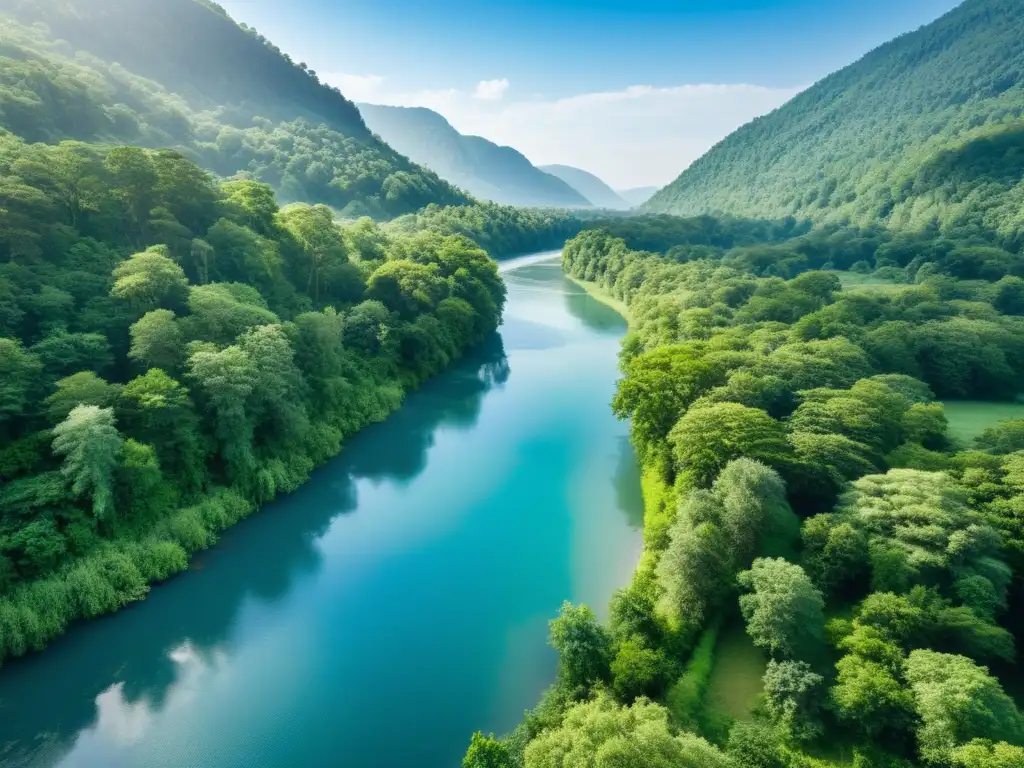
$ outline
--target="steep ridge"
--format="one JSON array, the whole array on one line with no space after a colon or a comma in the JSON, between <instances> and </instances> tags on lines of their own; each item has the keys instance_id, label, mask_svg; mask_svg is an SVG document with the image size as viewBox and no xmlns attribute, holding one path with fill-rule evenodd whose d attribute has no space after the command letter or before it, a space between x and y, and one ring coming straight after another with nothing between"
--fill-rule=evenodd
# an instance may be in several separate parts
<instances>
[{"instance_id":1,"label":"steep ridge","mask_svg":"<svg viewBox=\"0 0 1024 768\"><path fill-rule=\"evenodd\" d=\"M890 226L918 229L935 225L948 230L992 230L1013 246L1022 243L1024 188L1024 13L1019 0L969 0L934 22L883 45L855 63L823 79L779 109L740 128L709 151L646 204L646 211L685 214L712 212L749 216L793 216L867 224L881 220Z\"/></svg>"},{"instance_id":2,"label":"steep ridge","mask_svg":"<svg viewBox=\"0 0 1024 768\"><path fill-rule=\"evenodd\" d=\"M584 170L571 166L556 164L539 166L545 172L561 179L575 189L597 207L612 209L628 209L632 206L601 179L595 175Z\"/></svg>"},{"instance_id":3,"label":"steep ridge","mask_svg":"<svg viewBox=\"0 0 1024 768\"><path fill-rule=\"evenodd\" d=\"M467 190L477 197L504 204L546 207L590 207L590 201L569 184L538 169L521 153L510 147L500 146L481 137L460 134L441 114L425 108L358 104L362 115L370 129L397 150L432 170L448 181Z\"/></svg>"},{"instance_id":4,"label":"steep ridge","mask_svg":"<svg viewBox=\"0 0 1024 768\"><path fill-rule=\"evenodd\" d=\"M240 172L273 185L283 201L324 202L350 215L396 216L432 203L457 204L470 201L466 195L388 147L369 132L354 104L301 63L297 64L254 30L237 24L217 5L197 0L0 0L0 72L0 126L29 141L72 139L173 147L200 164L225 177Z\"/></svg>"}]
</instances>

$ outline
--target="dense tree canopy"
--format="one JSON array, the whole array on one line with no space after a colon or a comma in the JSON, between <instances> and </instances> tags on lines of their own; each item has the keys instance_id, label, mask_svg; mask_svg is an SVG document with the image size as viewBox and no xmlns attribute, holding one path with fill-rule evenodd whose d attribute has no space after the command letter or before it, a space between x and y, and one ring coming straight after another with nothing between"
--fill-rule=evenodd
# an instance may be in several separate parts
<instances>
[{"instance_id":1,"label":"dense tree canopy","mask_svg":"<svg viewBox=\"0 0 1024 768\"><path fill-rule=\"evenodd\" d=\"M39 647L79 615L97 615L143 595L148 581L183 569L187 554L213 543L215 534L262 501L298 486L314 466L334 454L345 437L396 408L404 393L489 336L500 322L505 292L493 261L468 237L425 233L414 237L387 232L365 219L346 233L326 207L295 204L280 211L269 188L251 181L220 185L177 152L78 144L31 145L0 136L0 163L11 186L0 214L0 279L4 338L0 338L0 581L0 657ZM84 589L99 590L89 602L74 596ZM50 585L42 603L39 584Z\"/></svg>"}]
</instances>

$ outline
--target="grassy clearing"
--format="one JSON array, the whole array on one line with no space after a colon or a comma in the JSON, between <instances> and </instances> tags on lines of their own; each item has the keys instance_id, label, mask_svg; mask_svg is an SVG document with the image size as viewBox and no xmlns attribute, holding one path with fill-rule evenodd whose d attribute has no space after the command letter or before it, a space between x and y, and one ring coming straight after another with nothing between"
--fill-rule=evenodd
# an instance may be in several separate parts
<instances>
[{"instance_id":1,"label":"grassy clearing","mask_svg":"<svg viewBox=\"0 0 1024 768\"><path fill-rule=\"evenodd\" d=\"M705 697L705 710L727 716L732 720L745 720L750 718L758 697L763 689L762 679L767 663L766 655L753 644L740 622L730 623L720 634L715 650L715 660Z\"/></svg>"},{"instance_id":2,"label":"grassy clearing","mask_svg":"<svg viewBox=\"0 0 1024 768\"><path fill-rule=\"evenodd\" d=\"M836 271L835 273L839 278L844 290L862 289L876 291L897 291L909 287L904 283L898 283L870 274L864 274L846 271Z\"/></svg>"},{"instance_id":3,"label":"grassy clearing","mask_svg":"<svg viewBox=\"0 0 1024 768\"><path fill-rule=\"evenodd\" d=\"M972 447L973 440L988 428L1001 421L1012 419L1024 419L1024 404L1003 402L963 401L944 401L943 404L949 424L947 434L960 446L964 448Z\"/></svg>"},{"instance_id":4,"label":"grassy clearing","mask_svg":"<svg viewBox=\"0 0 1024 768\"><path fill-rule=\"evenodd\" d=\"M588 294L596 300L610 307L620 314L628 323L630 320L630 315L629 310L626 304L620 300L613 297L604 290L594 283L585 281L566 275L567 278L580 287Z\"/></svg>"},{"instance_id":5,"label":"grassy clearing","mask_svg":"<svg viewBox=\"0 0 1024 768\"><path fill-rule=\"evenodd\" d=\"M715 663L715 650L719 633L717 622L703 632L682 676L670 689L666 698L668 708L680 726L691 729L699 727L701 711Z\"/></svg>"}]
</instances>

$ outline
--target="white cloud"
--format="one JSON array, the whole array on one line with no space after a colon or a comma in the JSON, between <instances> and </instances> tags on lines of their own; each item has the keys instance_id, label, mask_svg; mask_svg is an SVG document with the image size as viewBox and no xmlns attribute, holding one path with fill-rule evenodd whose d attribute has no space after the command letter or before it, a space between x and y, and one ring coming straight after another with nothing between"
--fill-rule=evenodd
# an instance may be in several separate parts
<instances>
[{"instance_id":1,"label":"white cloud","mask_svg":"<svg viewBox=\"0 0 1024 768\"><path fill-rule=\"evenodd\" d=\"M478 83L473 94L474 98L481 100L501 100L510 84L508 79L502 77L501 79L483 80Z\"/></svg>"},{"instance_id":2,"label":"white cloud","mask_svg":"<svg viewBox=\"0 0 1024 768\"><path fill-rule=\"evenodd\" d=\"M335 86L350 100L363 102L373 99L375 94L380 92L385 80L382 76L374 75L357 75L342 73L327 73L320 76L323 81Z\"/></svg>"},{"instance_id":3,"label":"white cloud","mask_svg":"<svg viewBox=\"0 0 1024 768\"><path fill-rule=\"evenodd\" d=\"M538 165L557 163L573 165L595 173L616 188L666 184L714 144L741 125L783 104L803 88L773 88L749 84L691 84L668 87L634 85L620 90L585 93L557 99L536 95L517 100L503 97L510 84L506 79L479 82L473 91L447 89L406 92L392 86L382 78L346 75L328 75L326 79L339 87L349 99L401 106L424 106L442 113L461 133L479 135L498 143L515 147Z\"/></svg>"}]
</instances>

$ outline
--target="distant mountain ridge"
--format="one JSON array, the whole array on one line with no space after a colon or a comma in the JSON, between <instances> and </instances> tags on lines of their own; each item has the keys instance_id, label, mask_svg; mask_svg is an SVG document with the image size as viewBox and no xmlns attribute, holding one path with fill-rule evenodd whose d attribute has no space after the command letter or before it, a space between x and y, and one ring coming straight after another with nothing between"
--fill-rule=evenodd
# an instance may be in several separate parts
<instances>
[{"instance_id":1,"label":"distant mountain ridge","mask_svg":"<svg viewBox=\"0 0 1024 768\"><path fill-rule=\"evenodd\" d=\"M443 116L432 110L420 107L399 107L359 103L358 107L368 127L391 146L414 161L429 168L443 178L479 198L510 205L549 207L590 207L591 202L566 182L538 169L521 153L510 147L500 146L481 137L460 134Z\"/></svg>"},{"instance_id":2,"label":"distant mountain ridge","mask_svg":"<svg viewBox=\"0 0 1024 768\"><path fill-rule=\"evenodd\" d=\"M199 164L225 177L241 172L273 185L282 201L324 202L349 215L397 216L433 203L445 205L470 202L466 195L373 137L354 104L301 63L296 63L255 30L235 23L218 4L199 0L0 0L0 126L28 141L54 142L64 139L175 148Z\"/></svg>"},{"instance_id":3,"label":"distant mountain ridge","mask_svg":"<svg viewBox=\"0 0 1024 768\"><path fill-rule=\"evenodd\" d=\"M1020 0L969 0L930 24L890 41L803 92L778 109L743 126L711 149L644 206L645 211L688 215L713 213L772 218L791 216L864 225L879 222L903 228L982 229L996 233L1015 248L1024 244L1024 6Z\"/></svg>"},{"instance_id":4,"label":"distant mountain ridge","mask_svg":"<svg viewBox=\"0 0 1024 768\"><path fill-rule=\"evenodd\" d=\"M598 208L619 209L629 209L631 205L602 180L594 174L572 166L558 164L539 166L542 171L560 178L571 186Z\"/></svg>"},{"instance_id":5,"label":"distant mountain ridge","mask_svg":"<svg viewBox=\"0 0 1024 768\"><path fill-rule=\"evenodd\" d=\"M627 189L616 190L617 194L629 203L633 207L639 206L645 203L655 194L660 190L660 187L652 186L646 186Z\"/></svg>"}]
</instances>

